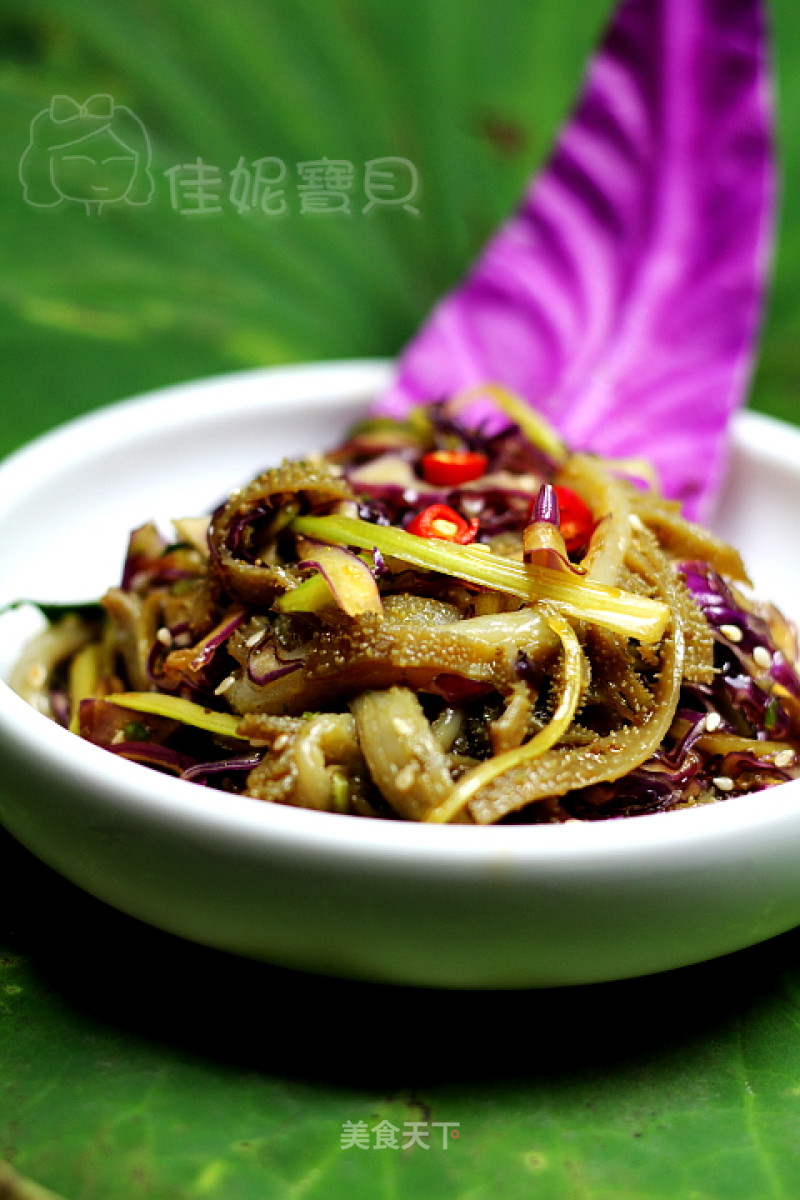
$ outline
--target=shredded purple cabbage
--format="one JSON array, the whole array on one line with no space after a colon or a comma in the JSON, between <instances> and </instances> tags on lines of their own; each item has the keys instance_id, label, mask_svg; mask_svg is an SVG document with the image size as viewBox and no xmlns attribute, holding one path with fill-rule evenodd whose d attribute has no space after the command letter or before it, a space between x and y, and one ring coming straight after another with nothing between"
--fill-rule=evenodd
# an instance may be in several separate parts
<instances>
[{"instance_id":1,"label":"shredded purple cabbage","mask_svg":"<svg viewBox=\"0 0 800 1200\"><path fill-rule=\"evenodd\" d=\"M194 765L194 760L188 756L170 747L152 742L127 741L109 745L105 748L116 755L159 769L178 775L182 775Z\"/></svg>"},{"instance_id":2,"label":"shredded purple cabbage","mask_svg":"<svg viewBox=\"0 0 800 1200\"><path fill-rule=\"evenodd\" d=\"M261 762L264 752L213 761L198 763L188 766L181 772L181 777L192 782L203 783L210 776L222 775L231 772L248 772L255 768Z\"/></svg>"}]
</instances>

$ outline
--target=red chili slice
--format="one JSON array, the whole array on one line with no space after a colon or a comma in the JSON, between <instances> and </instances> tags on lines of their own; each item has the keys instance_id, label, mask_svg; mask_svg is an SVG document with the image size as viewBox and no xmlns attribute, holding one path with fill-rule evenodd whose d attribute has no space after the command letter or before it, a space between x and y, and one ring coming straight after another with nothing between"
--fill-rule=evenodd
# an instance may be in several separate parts
<instances>
[{"instance_id":1,"label":"red chili slice","mask_svg":"<svg viewBox=\"0 0 800 1200\"><path fill-rule=\"evenodd\" d=\"M426 481L432 484L442 486L456 486L480 478L486 471L488 460L485 454L469 451L454 451L440 450L424 454L422 458L422 472Z\"/></svg>"},{"instance_id":2,"label":"red chili slice","mask_svg":"<svg viewBox=\"0 0 800 1200\"><path fill-rule=\"evenodd\" d=\"M408 532L424 537L450 541L464 546L475 540L479 527L479 520L475 517L468 522L450 507L443 504L435 504L429 506L412 519L407 528Z\"/></svg>"},{"instance_id":3,"label":"red chili slice","mask_svg":"<svg viewBox=\"0 0 800 1200\"><path fill-rule=\"evenodd\" d=\"M560 528L568 552L572 553L587 545L595 526L593 515L585 503L573 490L557 485L554 490L558 499L560 515Z\"/></svg>"}]
</instances>

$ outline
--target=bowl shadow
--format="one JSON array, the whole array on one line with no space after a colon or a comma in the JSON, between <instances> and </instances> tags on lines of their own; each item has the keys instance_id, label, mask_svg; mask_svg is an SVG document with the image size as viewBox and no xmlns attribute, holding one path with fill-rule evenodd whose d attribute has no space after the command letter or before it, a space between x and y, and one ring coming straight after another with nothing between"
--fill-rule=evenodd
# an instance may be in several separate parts
<instances>
[{"instance_id":1,"label":"bowl shadow","mask_svg":"<svg viewBox=\"0 0 800 1200\"><path fill-rule=\"evenodd\" d=\"M111 1030L146 1039L231 1066L336 1086L411 1090L472 1079L490 1081L603 1071L660 1055L712 1034L759 1002L800 957L800 929L721 959L654 976L578 987L513 991L455 991L386 985L317 976L251 961L191 943L146 925L101 903L44 866L4 831L0 831L0 952L24 957L40 981L76 1013Z\"/></svg>"}]
</instances>

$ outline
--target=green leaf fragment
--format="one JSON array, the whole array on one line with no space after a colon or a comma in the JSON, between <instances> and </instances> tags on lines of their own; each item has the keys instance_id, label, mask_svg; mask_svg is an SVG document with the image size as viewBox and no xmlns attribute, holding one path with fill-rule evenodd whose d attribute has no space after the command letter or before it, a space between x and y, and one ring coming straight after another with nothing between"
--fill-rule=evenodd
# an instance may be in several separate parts
<instances>
[{"instance_id":1,"label":"green leaf fragment","mask_svg":"<svg viewBox=\"0 0 800 1200\"><path fill-rule=\"evenodd\" d=\"M128 741L147 741L150 735L150 731L147 725L140 721L130 721L124 725L123 730L124 737Z\"/></svg>"},{"instance_id":2,"label":"green leaf fragment","mask_svg":"<svg viewBox=\"0 0 800 1200\"><path fill-rule=\"evenodd\" d=\"M54 624L68 615L74 615L86 621L100 620L105 614L100 602L52 603L39 601L32 599L18 599L0 607L0 615L29 605L37 608L50 624Z\"/></svg>"}]
</instances>

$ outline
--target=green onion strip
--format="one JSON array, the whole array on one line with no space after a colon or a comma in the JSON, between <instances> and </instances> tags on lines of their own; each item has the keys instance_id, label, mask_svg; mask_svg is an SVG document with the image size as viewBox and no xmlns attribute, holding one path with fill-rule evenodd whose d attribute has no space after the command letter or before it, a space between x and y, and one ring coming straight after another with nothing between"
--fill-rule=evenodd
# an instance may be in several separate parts
<instances>
[{"instance_id":1,"label":"green onion strip","mask_svg":"<svg viewBox=\"0 0 800 1200\"><path fill-rule=\"evenodd\" d=\"M573 720L580 697L582 680L582 652L577 637L566 619L558 614L548 614L546 620L561 641L564 653L564 687L551 721L527 743L487 760L466 773L457 783L445 801L428 811L423 820L430 823L448 823L460 814L473 795L499 775L539 757L552 747L566 732Z\"/></svg>"},{"instance_id":2,"label":"green onion strip","mask_svg":"<svg viewBox=\"0 0 800 1200\"><path fill-rule=\"evenodd\" d=\"M469 388L456 395L451 401L449 407L457 409L465 406L481 396L489 397L502 412L512 420L531 443L543 451L558 465L567 460L568 455L565 445L553 427L525 401L500 385L492 384L481 384Z\"/></svg>"},{"instance_id":3,"label":"green onion strip","mask_svg":"<svg viewBox=\"0 0 800 1200\"><path fill-rule=\"evenodd\" d=\"M668 605L650 598L553 569L513 561L491 553L484 547L463 546L437 539L424 538L393 527L375 525L359 519L341 516L304 516L295 519L291 526L293 531L322 541L368 549L376 548L383 554L431 570L519 598L527 602L544 601L554 605L568 616L585 620L644 643L653 644L661 640L670 616ZM283 604L284 612L291 606Z\"/></svg>"},{"instance_id":4,"label":"green onion strip","mask_svg":"<svg viewBox=\"0 0 800 1200\"><path fill-rule=\"evenodd\" d=\"M106 698L109 703L141 712L173 719L217 735L244 740L250 740L237 731L243 717L218 712L183 698L151 692L110 693Z\"/></svg>"}]
</instances>

